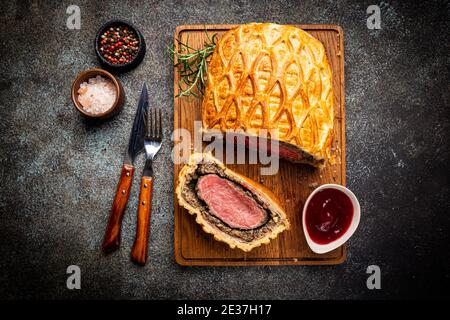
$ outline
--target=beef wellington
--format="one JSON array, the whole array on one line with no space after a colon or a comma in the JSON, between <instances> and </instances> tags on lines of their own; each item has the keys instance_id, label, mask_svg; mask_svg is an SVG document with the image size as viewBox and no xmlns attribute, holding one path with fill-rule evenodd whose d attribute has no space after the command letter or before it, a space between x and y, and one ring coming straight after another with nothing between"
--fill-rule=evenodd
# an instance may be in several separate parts
<instances>
[{"instance_id":1,"label":"beef wellington","mask_svg":"<svg viewBox=\"0 0 450 320\"><path fill-rule=\"evenodd\" d=\"M226 243L232 248L238 248L244 251L249 251L258 246L269 243L271 239L277 238L278 234L289 228L289 222L284 211L275 195L265 187L258 183L229 169L222 163L210 154L195 153L191 157L188 164L183 167L179 174L176 192L179 204L186 208L190 214L196 215L196 222L201 225L204 231L213 235L215 239Z\"/></svg>"},{"instance_id":2,"label":"beef wellington","mask_svg":"<svg viewBox=\"0 0 450 320\"><path fill-rule=\"evenodd\" d=\"M318 168L323 168L330 157L333 138L334 109L333 79L331 66L328 61L324 45L312 35L297 27L270 23L253 23L242 25L228 31L222 36L215 49L209 64L206 89L202 104L202 127L205 135L220 133L237 132L249 136L260 136L266 131L270 133L270 139L279 141L279 156L295 163L306 163Z\"/></svg>"}]
</instances>

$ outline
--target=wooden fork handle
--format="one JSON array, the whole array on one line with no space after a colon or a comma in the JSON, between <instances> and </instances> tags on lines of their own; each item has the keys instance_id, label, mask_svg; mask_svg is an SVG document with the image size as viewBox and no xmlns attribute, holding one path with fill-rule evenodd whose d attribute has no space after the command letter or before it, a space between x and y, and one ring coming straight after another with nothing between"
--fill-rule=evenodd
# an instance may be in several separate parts
<instances>
[{"instance_id":1,"label":"wooden fork handle","mask_svg":"<svg viewBox=\"0 0 450 320\"><path fill-rule=\"evenodd\" d=\"M116 193L107 225L102 246L102 250L107 253L115 250L119 247L120 243L120 236L122 220L129 197L130 192L134 173L135 169L133 165L124 164L122 167L120 179L118 184Z\"/></svg>"},{"instance_id":2,"label":"wooden fork handle","mask_svg":"<svg viewBox=\"0 0 450 320\"><path fill-rule=\"evenodd\" d=\"M134 243L132 248L131 257L132 261L133 261L140 265L145 265L148 256L148 252L149 230L151 213L152 201L152 197L153 181L152 177L143 176L141 181L140 192L137 215L137 222L136 233Z\"/></svg>"}]
</instances>

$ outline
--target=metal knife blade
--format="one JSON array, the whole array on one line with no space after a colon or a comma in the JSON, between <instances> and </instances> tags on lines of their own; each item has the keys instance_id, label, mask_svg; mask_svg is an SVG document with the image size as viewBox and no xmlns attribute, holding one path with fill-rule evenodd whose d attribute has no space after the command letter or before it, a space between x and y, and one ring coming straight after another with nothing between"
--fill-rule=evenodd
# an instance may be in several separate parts
<instances>
[{"instance_id":1,"label":"metal knife blade","mask_svg":"<svg viewBox=\"0 0 450 320\"><path fill-rule=\"evenodd\" d=\"M147 86L146 82L144 82L139 101L131 133L130 135L127 153L126 153L124 162L129 164L133 164L136 157L139 153L143 151L144 147L145 127L145 120L147 112L148 106L148 93Z\"/></svg>"}]
</instances>

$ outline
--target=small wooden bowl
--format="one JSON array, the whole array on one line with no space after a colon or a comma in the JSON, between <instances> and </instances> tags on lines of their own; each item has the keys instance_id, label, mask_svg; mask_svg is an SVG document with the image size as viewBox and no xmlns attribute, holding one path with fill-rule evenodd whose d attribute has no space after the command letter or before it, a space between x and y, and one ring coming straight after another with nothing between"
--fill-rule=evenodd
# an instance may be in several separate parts
<instances>
[{"instance_id":1,"label":"small wooden bowl","mask_svg":"<svg viewBox=\"0 0 450 320\"><path fill-rule=\"evenodd\" d=\"M102 69L94 68L81 72L74 81L72 85L71 92L71 97L74 105L79 112L84 116L88 118L95 119L105 119L113 116L118 113L124 102L125 97L123 88L121 84L117 78L110 73ZM116 90L116 98L111 108L102 113L90 113L85 110L81 104L78 99L78 91L80 87L81 83L86 82L91 78L95 77L99 75L113 82Z\"/></svg>"}]
</instances>

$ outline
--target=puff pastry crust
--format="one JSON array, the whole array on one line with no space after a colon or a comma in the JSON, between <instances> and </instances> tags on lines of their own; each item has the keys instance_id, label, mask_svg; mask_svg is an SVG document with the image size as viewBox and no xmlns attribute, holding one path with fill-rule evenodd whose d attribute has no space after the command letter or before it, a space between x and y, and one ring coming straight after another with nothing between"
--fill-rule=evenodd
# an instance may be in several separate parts
<instances>
[{"instance_id":1,"label":"puff pastry crust","mask_svg":"<svg viewBox=\"0 0 450 320\"><path fill-rule=\"evenodd\" d=\"M332 141L334 117L332 75L323 44L308 33L296 27L269 23L251 23L226 32L217 45L211 59L208 70L208 82L202 105L202 122L204 131L214 130L227 131L242 131L248 135L259 135L262 129L270 131L272 139L277 139L292 150L296 150L300 154L309 156L298 159L288 159L297 162L306 162L318 167L323 167L325 161L329 159ZM273 132L278 133L274 138Z\"/></svg>"},{"instance_id":2,"label":"puff pastry crust","mask_svg":"<svg viewBox=\"0 0 450 320\"><path fill-rule=\"evenodd\" d=\"M190 214L196 216L196 222L202 227L205 232L213 235L215 240L225 242L232 248L237 248L247 252L255 248L268 243L279 235L278 234L289 228L289 222L286 215L277 198L273 193L262 185L229 169L221 162L208 153L193 153L187 165L183 167L179 174L176 192L179 204L186 208ZM254 230L238 230L230 228L211 216L202 205L200 201L192 196L192 182L199 178L199 172L202 172L201 166L205 166L202 171L206 173L214 173L235 183L249 192L259 201L270 214L270 219L265 225Z\"/></svg>"}]
</instances>

